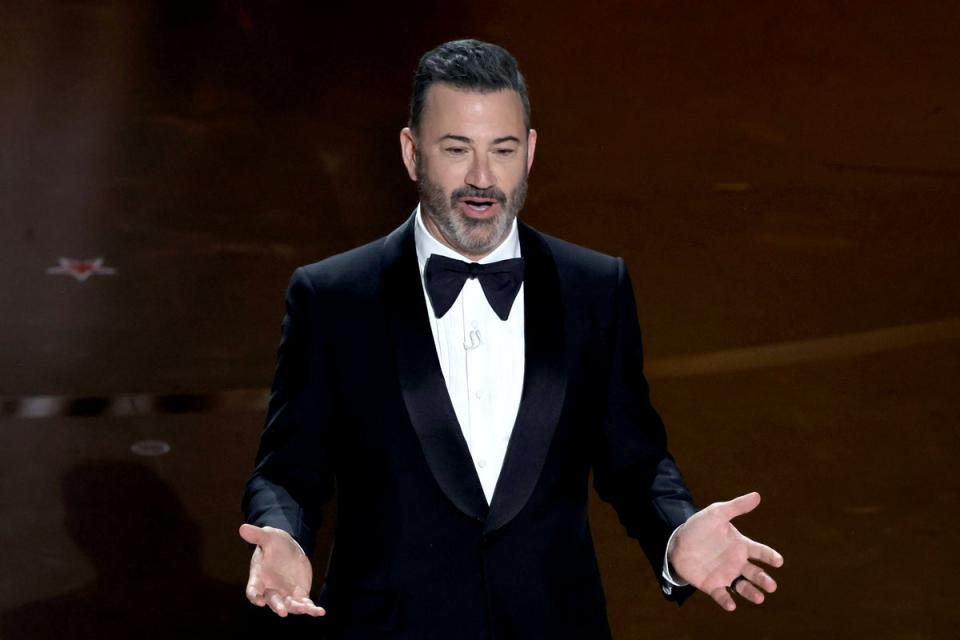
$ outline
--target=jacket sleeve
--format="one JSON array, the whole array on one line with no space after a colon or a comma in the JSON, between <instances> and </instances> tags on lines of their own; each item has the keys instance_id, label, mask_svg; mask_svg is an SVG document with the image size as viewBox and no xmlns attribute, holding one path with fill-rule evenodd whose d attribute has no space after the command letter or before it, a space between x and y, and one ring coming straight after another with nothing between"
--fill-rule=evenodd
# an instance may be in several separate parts
<instances>
[{"instance_id":1,"label":"jacket sleeve","mask_svg":"<svg viewBox=\"0 0 960 640\"><path fill-rule=\"evenodd\" d=\"M622 259L617 259L617 278L609 358L610 366L607 390L607 411L600 434L594 447L593 465L594 485L601 498L613 506L628 534L639 541L667 598L681 603L696 590L691 587L670 587L662 575L666 546L673 530L697 511L683 477L668 450L663 422L651 403L648 384L644 375L641 337L632 285Z\"/></svg>"},{"instance_id":2,"label":"jacket sleeve","mask_svg":"<svg viewBox=\"0 0 960 640\"><path fill-rule=\"evenodd\" d=\"M303 268L298 268L291 277L286 296L286 309L264 431L261 436L253 473L246 486L242 506L247 522L260 526L272 526L289 532L309 556L312 552L317 531L321 523L321 507L332 496L334 484L330 433L334 419L322 335L322 320L316 311L320 302Z\"/></svg>"}]
</instances>

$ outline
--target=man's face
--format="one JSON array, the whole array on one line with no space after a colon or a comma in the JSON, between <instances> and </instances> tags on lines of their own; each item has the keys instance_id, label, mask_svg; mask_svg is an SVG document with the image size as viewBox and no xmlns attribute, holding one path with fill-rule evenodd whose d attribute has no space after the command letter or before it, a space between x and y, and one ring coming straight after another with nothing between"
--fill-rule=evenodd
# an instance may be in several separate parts
<instances>
[{"instance_id":1,"label":"man's face","mask_svg":"<svg viewBox=\"0 0 960 640\"><path fill-rule=\"evenodd\" d=\"M478 259L488 254L505 239L525 199L528 173L533 161L537 132L525 128L523 107L518 92L507 90L485 93L458 89L445 84L434 84L428 89L417 137L406 127L401 133L401 143L405 165L411 178L417 182L425 225L438 240L467 257Z\"/></svg>"}]
</instances>

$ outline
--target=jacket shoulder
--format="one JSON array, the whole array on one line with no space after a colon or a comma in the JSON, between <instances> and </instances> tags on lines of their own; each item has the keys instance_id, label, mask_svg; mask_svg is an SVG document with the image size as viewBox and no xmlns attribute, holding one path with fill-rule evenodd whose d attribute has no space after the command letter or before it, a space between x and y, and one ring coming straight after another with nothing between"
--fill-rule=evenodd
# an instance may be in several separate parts
<instances>
[{"instance_id":1,"label":"jacket shoulder","mask_svg":"<svg viewBox=\"0 0 960 640\"><path fill-rule=\"evenodd\" d=\"M620 277L621 272L624 268L622 259L537 231L537 233L550 250L555 262L562 281L570 281L587 284L608 281L615 283Z\"/></svg>"},{"instance_id":2,"label":"jacket shoulder","mask_svg":"<svg viewBox=\"0 0 960 640\"><path fill-rule=\"evenodd\" d=\"M341 291L354 291L373 286L379 279L380 263L385 237L381 237L371 242L299 267L294 273L292 280L302 279L307 286L314 291L336 292Z\"/></svg>"}]
</instances>

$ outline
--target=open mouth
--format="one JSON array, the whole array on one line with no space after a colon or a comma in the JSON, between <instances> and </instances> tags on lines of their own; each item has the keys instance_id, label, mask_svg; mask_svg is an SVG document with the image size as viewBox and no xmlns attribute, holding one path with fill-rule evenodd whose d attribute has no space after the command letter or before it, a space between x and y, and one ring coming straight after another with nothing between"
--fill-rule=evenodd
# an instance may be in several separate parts
<instances>
[{"instance_id":1,"label":"open mouth","mask_svg":"<svg viewBox=\"0 0 960 640\"><path fill-rule=\"evenodd\" d=\"M493 206L497 204L497 201L493 199L475 198L465 198L460 201L465 208L469 211L482 214L490 210Z\"/></svg>"}]
</instances>

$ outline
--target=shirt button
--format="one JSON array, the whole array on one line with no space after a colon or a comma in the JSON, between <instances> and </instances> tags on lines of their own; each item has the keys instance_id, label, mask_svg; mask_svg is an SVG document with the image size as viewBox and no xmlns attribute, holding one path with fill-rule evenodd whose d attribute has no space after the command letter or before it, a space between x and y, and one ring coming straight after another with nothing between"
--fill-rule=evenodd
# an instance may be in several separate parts
<instances>
[{"instance_id":1,"label":"shirt button","mask_svg":"<svg viewBox=\"0 0 960 640\"><path fill-rule=\"evenodd\" d=\"M483 394L482 393L481 391L476 391L474 395L476 399L481 399Z\"/></svg>"},{"instance_id":2,"label":"shirt button","mask_svg":"<svg viewBox=\"0 0 960 640\"><path fill-rule=\"evenodd\" d=\"M473 329L477 329L479 325L478 324L478 320L477 322L476 320L471 322L471 326Z\"/></svg>"},{"instance_id":3,"label":"shirt button","mask_svg":"<svg viewBox=\"0 0 960 640\"><path fill-rule=\"evenodd\" d=\"M486 460L482 459L481 459L477 461L477 466L482 469L483 468L485 468L486 464Z\"/></svg>"}]
</instances>

